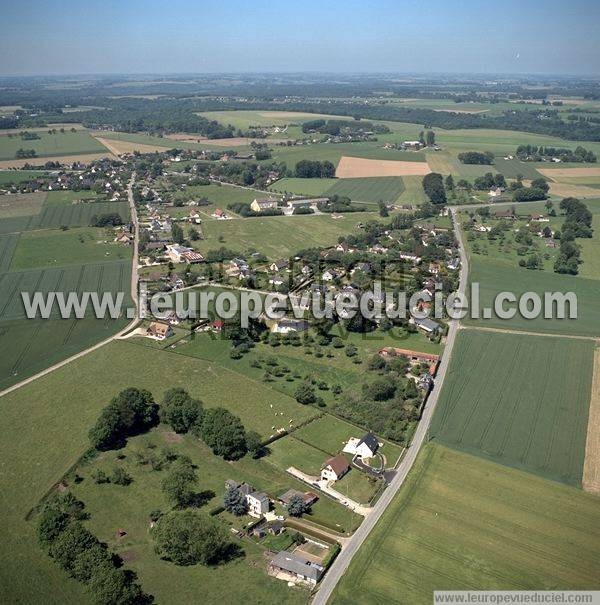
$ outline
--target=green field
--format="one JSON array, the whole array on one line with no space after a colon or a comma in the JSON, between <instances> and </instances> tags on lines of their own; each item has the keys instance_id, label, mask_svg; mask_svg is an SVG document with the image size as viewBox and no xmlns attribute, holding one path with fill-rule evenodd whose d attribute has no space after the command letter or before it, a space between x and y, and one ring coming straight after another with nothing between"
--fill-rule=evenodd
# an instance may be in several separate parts
<instances>
[{"instance_id":1,"label":"green field","mask_svg":"<svg viewBox=\"0 0 600 605\"><path fill-rule=\"evenodd\" d=\"M198 200L202 198L207 198L213 205L220 206L225 211L227 204L237 202L251 202L256 198L261 198L266 197L265 193L257 190L241 187L213 184L208 185L188 186L185 190L175 192L173 196L173 200L184 200L182 201ZM188 214L190 209L184 208L176 208L175 212L179 211ZM205 207L200 207L199 210L203 211Z\"/></svg>"},{"instance_id":2,"label":"green field","mask_svg":"<svg viewBox=\"0 0 600 605\"><path fill-rule=\"evenodd\" d=\"M42 268L103 262L112 262L131 258L131 249L114 242L112 237L108 238L101 229L93 228L77 228L79 229L30 231L22 234L13 256L11 270L15 271L34 268Z\"/></svg>"},{"instance_id":3,"label":"green field","mask_svg":"<svg viewBox=\"0 0 600 605\"><path fill-rule=\"evenodd\" d=\"M594 343L589 341L539 336L462 331L459 335L437 409L430 430L432 438L446 445L579 487L582 476L591 388Z\"/></svg>"},{"instance_id":4,"label":"green field","mask_svg":"<svg viewBox=\"0 0 600 605\"><path fill-rule=\"evenodd\" d=\"M508 179L516 179L518 175L522 175L524 179L528 179L532 180L536 179L543 178L541 174L537 171L531 162L522 162L515 158L511 160L506 160L502 157L496 157L494 160L494 168Z\"/></svg>"},{"instance_id":5,"label":"green field","mask_svg":"<svg viewBox=\"0 0 600 605\"><path fill-rule=\"evenodd\" d=\"M327 193L330 188L337 182L337 179L331 178L283 178L268 186L270 190L278 192L309 196L321 196Z\"/></svg>"},{"instance_id":6,"label":"green field","mask_svg":"<svg viewBox=\"0 0 600 605\"><path fill-rule=\"evenodd\" d=\"M50 157L54 156L99 153L105 152L106 148L98 142L86 132L80 131L73 133L69 132L53 134L41 131L39 133L40 139L32 140L22 140L20 136L9 137L7 136L0 136L0 160L10 160L15 159L15 155L18 149L34 149L38 157Z\"/></svg>"},{"instance_id":7,"label":"green field","mask_svg":"<svg viewBox=\"0 0 600 605\"><path fill-rule=\"evenodd\" d=\"M193 244L201 253L224 246L241 253L250 249L261 251L268 257L273 259L290 256L300 250L313 246L326 246L336 244L339 236L351 232L359 222L371 219L376 215L361 213L348 213L341 219L332 219L330 215L308 216L288 216L262 217L204 222L202 228L204 239Z\"/></svg>"},{"instance_id":8,"label":"green field","mask_svg":"<svg viewBox=\"0 0 600 605\"><path fill-rule=\"evenodd\" d=\"M4 187L9 184L16 184L28 181L36 177L46 174L44 171L34 170L0 170L0 188Z\"/></svg>"},{"instance_id":9,"label":"green field","mask_svg":"<svg viewBox=\"0 0 600 605\"><path fill-rule=\"evenodd\" d=\"M127 202L118 202L94 202L66 205L68 204L44 205L34 224L34 228L45 229L56 229L63 226L72 227L82 227L90 225L91 216L98 215L115 213L119 214L124 222L129 221L129 207Z\"/></svg>"},{"instance_id":10,"label":"green field","mask_svg":"<svg viewBox=\"0 0 600 605\"><path fill-rule=\"evenodd\" d=\"M66 205L70 205L81 200L102 201L106 201L106 196L97 194L95 191L91 190L71 191L73 190L58 190L54 191L48 191L45 204L47 206Z\"/></svg>"},{"instance_id":11,"label":"green field","mask_svg":"<svg viewBox=\"0 0 600 605\"><path fill-rule=\"evenodd\" d=\"M378 201L393 202L397 200L404 190L404 185L401 177L373 177L371 178L362 178L340 179L327 191L327 195L338 195L344 197L348 197L354 201L370 202L377 203Z\"/></svg>"},{"instance_id":12,"label":"green field","mask_svg":"<svg viewBox=\"0 0 600 605\"><path fill-rule=\"evenodd\" d=\"M406 605L430 605L434 590L550 590L562 589L598 590L600 586L600 507L597 498L579 491L440 446L428 445L420 455L408 479L351 563L330 600L333 605L365 605L390 603Z\"/></svg>"}]
</instances>

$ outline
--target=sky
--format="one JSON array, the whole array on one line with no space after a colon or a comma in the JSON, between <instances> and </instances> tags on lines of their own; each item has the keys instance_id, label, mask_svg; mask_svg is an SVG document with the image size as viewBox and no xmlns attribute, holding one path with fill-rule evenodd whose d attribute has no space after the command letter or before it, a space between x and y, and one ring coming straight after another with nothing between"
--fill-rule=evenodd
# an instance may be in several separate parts
<instances>
[{"instance_id":1,"label":"sky","mask_svg":"<svg viewBox=\"0 0 600 605\"><path fill-rule=\"evenodd\" d=\"M385 0L260 0L215 2L200 0L35 0L28 2L0 0L0 75L46 75L140 73L323 72L476 73L600 75L600 2L596 0L441 1Z\"/></svg>"}]
</instances>

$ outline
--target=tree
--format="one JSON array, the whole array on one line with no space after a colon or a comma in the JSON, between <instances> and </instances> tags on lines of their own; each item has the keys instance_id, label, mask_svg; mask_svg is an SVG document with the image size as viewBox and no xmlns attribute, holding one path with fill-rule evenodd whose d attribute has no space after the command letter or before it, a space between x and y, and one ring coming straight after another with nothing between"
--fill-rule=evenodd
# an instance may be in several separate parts
<instances>
[{"instance_id":1,"label":"tree","mask_svg":"<svg viewBox=\"0 0 600 605\"><path fill-rule=\"evenodd\" d=\"M223 408L212 408L204 413L200 426L199 434L205 443L212 449L213 453L222 457L228 460L234 460L242 457L247 453L246 436L245 429L239 418L232 414L227 410Z\"/></svg>"},{"instance_id":2,"label":"tree","mask_svg":"<svg viewBox=\"0 0 600 605\"><path fill-rule=\"evenodd\" d=\"M450 174L446 177L445 182L445 186L446 190L451 191L453 191L455 187L453 176Z\"/></svg>"},{"instance_id":3,"label":"tree","mask_svg":"<svg viewBox=\"0 0 600 605\"><path fill-rule=\"evenodd\" d=\"M171 233L173 241L178 244L182 244L183 243L185 238L184 237L183 229L178 224L174 223L173 223L171 229Z\"/></svg>"},{"instance_id":4,"label":"tree","mask_svg":"<svg viewBox=\"0 0 600 605\"><path fill-rule=\"evenodd\" d=\"M102 565L93 570L89 581L88 588L96 605L136 605L148 600L148 596L144 594L140 585L135 581L136 576L130 571Z\"/></svg>"},{"instance_id":5,"label":"tree","mask_svg":"<svg viewBox=\"0 0 600 605\"><path fill-rule=\"evenodd\" d=\"M101 413L96 423L88 434L94 448L104 450L123 445L127 437L142 432L155 425L158 421L158 406L154 403L152 394L148 391L130 387L120 392Z\"/></svg>"},{"instance_id":6,"label":"tree","mask_svg":"<svg viewBox=\"0 0 600 605\"><path fill-rule=\"evenodd\" d=\"M304 501L301 496L297 495L293 495L290 499L287 505L287 511L290 516L300 517L304 513L308 512L309 508L307 504Z\"/></svg>"},{"instance_id":7,"label":"tree","mask_svg":"<svg viewBox=\"0 0 600 605\"><path fill-rule=\"evenodd\" d=\"M236 516L241 516L247 513L248 509L248 504L244 495L239 488L231 486L226 491L223 500L223 505L226 510Z\"/></svg>"},{"instance_id":8,"label":"tree","mask_svg":"<svg viewBox=\"0 0 600 605\"><path fill-rule=\"evenodd\" d=\"M200 239L200 234L198 230L196 228L192 227L189 231L188 235L191 241L196 241Z\"/></svg>"},{"instance_id":9,"label":"tree","mask_svg":"<svg viewBox=\"0 0 600 605\"><path fill-rule=\"evenodd\" d=\"M426 134L426 142L427 146L431 147L434 146L435 142L435 135L434 131L430 130L428 130Z\"/></svg>"},{"instance_id":10,"label":"tree","mask_svg":"<svg viewBox=\"0 0 600 605\"><path fill-rule=\"evenodd\" d=\"M261 457L265 451L260 435L254 431L248 431L246 434L246 447L248 452L252 458L256 459Z\"/></svg>"},{"instance_id":11,"label":"tree","mask_svg":"<svg viewBox=\"0 0 600 605\"><path fill-rule=\"evenodd\" d=\"M195 423L199 421L203 411L202 404L200 400L192 398L187 391L179 387L175 387L165 392L160 410L160 417L162 421L170 425L176 433L187 433Z\"/></svg>"},{"instance_id":12,"label":"tree","mask_svg":"<svg viewBox=\"0 0 600 605\"><path fill-rule=\"evenodd\" d=\"M193 500L197 483L197 475L189 459L185 458L180 458L175 461L170 470L163 480L161 486L163 491L169 500L177 507L184 507L189 505Z\"/></svg>"},{"instance_id":13,"label":"tree","mask_svg":"<svg viewBox=\"0 0 600 605\"><path fill-rule=\"evenodd\" d=\"M39 543L48 548L64 530L70 522L68 515L58 510L50 508L46 508L39 516L37 530Z\"/></svg>"},{"instance_id":14,"label":"tree","mask_svg":"<svg viewBox=\"0 0 600 605\"><path fill-rule=\"evenodd\" d=\"M387 206L384 201L380 200L378 203L379 213L380 217L384 218L389 216L389 212Z\"/></svg>"},{"instance_id":15,"label":"tree","mask_svg":"<svg viewBox=\"0 0 600 605\"><path fill-rule=\"evenodd\" d=\"M297 388L294 394L295 399L300 403L305 405L313 403L316 401L316 397L315 392L312 386L308 381L303 381Z\"/></svg>"},{"instance_id":16,"label":"tree","mask_svg":"<svg viewBox=\"0 0 600 605\"><path fill-rule=\"evenodd\" d=\"M209 519L194 511L173 511L161 517L152 530L156 553L162 558L182 566L198 564L208 565L217 563L225 559L230 549L230 544L226 538L223 530Z\"/></svg>"},{"instance_id":17,"label":"tree","mask_svg":"<svg viewBox=\"0 0 600 605\"><path fill-rule=\"evenodd\" d=\"M116 466L113 471L110 478L111 483L118 485L125 486L129 485L132 481L131 477L122 467Z\"/></svg>"},{"instance_id":18,"label":"tree","mask_svg":"<svg viewBox=\"0 0 600 605\"><path fill-rule=\"evenodd\" d=\"M87 583L96 572L102 567L102 573L110 573L114 568L112 557L105 545L99 543L94 545L90 548L78 554L74 561L72 568L72 575L79 581Z\"/></svg>"},{"instance_id":19,"label":"tree","mask_svg":"<svg viewBox=\"0 0 600 605\"><path fill-rule=\"evenodd\" d=\"M385 377L374 380L373 382L363 384L362 389L365 396L376 401L384 401L390 399L394 396L396 389L396 383L391 377Z\"/></svg>"},{"instance_id":20,"label":"tree","mask_svg":"<svg viewBox=\"0 0 600 605\"><path fill-rule=\"evenodd\" d=\"M96 537L79 522L72 522L57 536L50 546L49 553L66 571L71 572L78 556L95 546L99 543Z\"/></svg>"}]
</instances>

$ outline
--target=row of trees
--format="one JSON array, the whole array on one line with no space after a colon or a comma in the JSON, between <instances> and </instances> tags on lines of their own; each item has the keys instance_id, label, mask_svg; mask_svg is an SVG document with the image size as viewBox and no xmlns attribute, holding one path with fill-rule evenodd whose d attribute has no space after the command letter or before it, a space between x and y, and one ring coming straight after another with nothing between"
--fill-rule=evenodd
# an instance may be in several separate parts
<instances>
[{"instance_id":1,"label":"row of trees","mask_svg":"<svg viewBox=\"0 0 600 605\"><path fill-rule=\"evenodd\" d=\"M37 531L39 543L57 563L73 578L85 584L92 600L99 605L139 605L153 602L152 596L144 594L134 572L121 568L122 562L119 557L109 551L106 544L100 542L82 523L88 516L85 511L83 503L68 492L63 494L57 494L46 502L38 518Z\"/></svg>"},{"instance_id":2,"label":"row of trees","mask_svg":"<svg viewBox=\"0 0 600 605\"><path fill-rule=\"evenodd\" d=\"M323 161L313 160L301 160L295 165L294 176L298 178L331 178L335 177L335 167L333 163L327 160Z\"/></svg>"},{"instance_id":3,"label":"row of trees","mask_svg":"<svg viewBox=\"0 0 600 605\"><path fill-rule=\"evenodd\" d=\"M558 257L555 262L554 271L558 273L564 273L574 275L578 273L579 266L582 262L580 256L581 252L581 248L575 241L576 238L591 238L593 233L591 226L592 222L592 214L584 203L575 198L564 198L560 204L560 208L565 214L565 219L560 238L561 244Z\"/></svg>"}]
</instances>

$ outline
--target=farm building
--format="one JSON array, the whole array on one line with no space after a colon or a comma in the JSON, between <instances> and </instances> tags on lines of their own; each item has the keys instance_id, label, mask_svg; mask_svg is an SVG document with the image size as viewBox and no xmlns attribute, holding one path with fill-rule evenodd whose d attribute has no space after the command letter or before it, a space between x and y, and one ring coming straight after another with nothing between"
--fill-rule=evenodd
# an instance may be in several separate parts
<instances>
[{"instance_id":1,"label":"farm building","mask_svg":"<svg viewBox=\"0 0 600 605\"><path fill-rule=\"evenodd\" d=\"M429 363L429 372L431 375L435 375L439 362L439 356L434 354L429 354L405 349L390 347L386 347L379 350L379 355L385 358L391 358L402 355L408 358L411 363Z\"/></svg>"},{"instance_id":2,"label":"farm building","mask_svg":"<svg viewBox=\"0 0 600 605\"><path fill-rule=\"evenodd\" d=\"M300 497L304 502L306 504L310 506L318 500L318 496L313 492L307 492L303 493L297 490L293 489L289 489L278 497L278 499L282 504L287 505L294 496Z\"/></svg>"},{"instance_id":3,"label":"farm building","mask_svg":"<svg viewBox=\"0 0 600 605\"><path fill-rule=\"evenodd\" d=\"M280 551L270 562L268 568L268 574L282 579L302 582L312 586L316 585L324 572L324 568L320 565L312 562L305 558L289 551Z\"/></svg>"},{"instance_id":4,"label":"farm building","mask_svg":"<svg viewBox=\"0 0 600 605\"><path fill-rule=\"evenodd\" d=\"M306 331L309 326L308 322L304 320L290 319L283 318L283 319L278 320L273 324L272 331L273 333L286 334L290 332L295 332Z\"/></svg>"},{"instance_id":5,"label":"farm building","mask_svg":"<svg viewBox=\"0 0 600 605\"><path fill-rule=\"evenodd\" d=\"M343 455L339 454L326 460L321 470L321 480L328 481L336 481L346 474L350 469L347 459Z\"/></svg>"}]
</instances>

